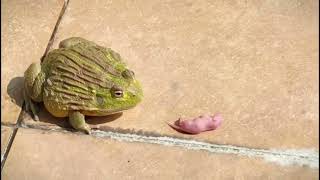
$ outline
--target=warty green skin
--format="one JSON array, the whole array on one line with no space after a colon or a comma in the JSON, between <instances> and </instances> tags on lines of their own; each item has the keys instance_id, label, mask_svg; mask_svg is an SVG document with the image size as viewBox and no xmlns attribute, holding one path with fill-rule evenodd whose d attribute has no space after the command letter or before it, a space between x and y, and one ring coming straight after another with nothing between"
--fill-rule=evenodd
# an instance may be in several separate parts
<instances>
[{"instance_id":1,"label":"warty green skin","mask_svg":"<svg viewBox=\"0 0 320 180\"><path fill-rule=\"evenodd\" d=\"M85 122L84 115L97 116L103 116L120 112L134 107L142 100L143 94L140 83L136 80L133 71L129 70L119 54L110 49L98 45L92 42L79 37L72 37L60 42L59 49L52 50L44 59L42 63L34 63L29 66L24 75L25 80L24 85L24 96L27 109L32 111L36 120L38 119L35 105L32 101L39 102L43 102L46 108L53 116L60 117L69 117L70 124L76 129L90 133L90 128Z\"/></svg>"}]
</instances>

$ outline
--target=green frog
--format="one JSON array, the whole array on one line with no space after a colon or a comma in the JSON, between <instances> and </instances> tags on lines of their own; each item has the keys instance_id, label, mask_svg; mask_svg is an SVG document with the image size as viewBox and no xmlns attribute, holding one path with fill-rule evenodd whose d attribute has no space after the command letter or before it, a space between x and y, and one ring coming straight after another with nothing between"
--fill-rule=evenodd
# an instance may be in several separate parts
<instances>
[{"instance_id":1,"label":"green frog","mask_svg":"<svg viewBox=\"0 0 320 180\"><path fill-rule=\"evenodd\" d=\"M91 41L78 37L71 37L60 42L59 48L51 51L46 55L41 63L32 63L24 73L24 97L26 110L31 112L35 120L39 119L37 114L38 110L35 102L43 102L45 107L49 113L56 117L68 117L69 122L74 129L90 134L90 127L85 121L85 116L104 116L124 111L134 107L142 100L143 94L142 88L133 71L129 69L119 54L111 49L103 47Z\"/></svg>"}]
</instances>

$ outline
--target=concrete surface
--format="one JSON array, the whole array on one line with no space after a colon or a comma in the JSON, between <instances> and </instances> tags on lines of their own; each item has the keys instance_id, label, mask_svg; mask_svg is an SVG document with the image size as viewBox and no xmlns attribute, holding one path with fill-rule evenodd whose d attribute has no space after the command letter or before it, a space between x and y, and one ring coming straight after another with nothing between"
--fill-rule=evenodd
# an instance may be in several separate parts
<instances>
[{"instance_id":1,"label":"concrete surface","mask_svg":"<svg viewBox=\"0 0 320 180\"><path fill-rule=\"evenodd\" d=\"M318 179L318 170L310 169L306 167L285 167L264 162L260 159L242 157L234 155L227 155L215 154L199 151L191 151L180 148L138 143L129 143L90 137L90 136L26 129L19 129L18 133L2 174L2 178L7 179L46 179L50 180L67 179L163 179L181 180L188 179L192 180L197 179L285 179Z\"/></svg>"},{"instance_id":2,"label":"concrete surface","mask_svg":"<svg viewBox=\"0 0 320 180\"><path fill-rule=\"evenodd\" d=\"M104 179L108 177L112 179L177 179L213 179L318 179L318 167L310 164L319 161L319 81L318 77L319 69L318 23L319 3L313 0L301 1L212 1L202 0L196 2L179 0L151 1L140 0L136 1L70 0L56 33L51 49L57 48L58 43L67 37L80 36L112 48L121 54L142 84L145 96L143 101L135 108L118 115L106 117L89 118L88 123L102 134L103 138L97 138L100 133L87 136L64 129L70 127L65 120L53 117L42 108L40 115L40 122L35 122L27 115L20 116L23 124L18 124L19 129L2 171L2 177L9 179L66 179L87 178ZM1 123L7 129L17 122L23 101L21 95L23 73L30 63L39 61L46 48L64 2L60 0L56 1L10 1L2 0L2 6L2 78L2 112ZM219 129L194 136L180 134L167 126L166 121L172 122L181 117L193 117L207 112L213 114L219 111L225 119ZM208 142L208 147L216 147L222 151L211 151L188 148L190 142L195 142L189 146ZM298 159L296 163L290 163L278 157L279 154ZM164 138L174 138L171 144L160 140ZM181 141L186 142L186 147L176 145ZM262 155L249 155L252 153L262 151ZM244 148L249 154L241 154ZM112 137L107 134L115 133Z\"/></svg>"}]
</instances>

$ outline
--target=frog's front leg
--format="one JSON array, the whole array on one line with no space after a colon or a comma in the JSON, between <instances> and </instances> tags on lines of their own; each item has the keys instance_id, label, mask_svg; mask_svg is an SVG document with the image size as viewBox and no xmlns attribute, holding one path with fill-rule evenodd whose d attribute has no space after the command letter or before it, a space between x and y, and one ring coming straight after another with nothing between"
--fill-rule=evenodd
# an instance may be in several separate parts
<instances>
[{"instance_id":1,"label":"frog's front leg","mask_svg":"<svg viewBox=\"0 0 320 180\"><path fill-rule=\"evenodd\" d=\"M40 63L32 63L25 72L24 75L24 88L23 93L25 102L25 106L27 111L31 112L35 120L39 120L37 114L39 110L35 103L33 101L37 102L41 102L42 100L42 96L43 86L45 79L45 74L41 71L41 67Z\"/></svg>"},{"instance_id":2,"label":"frog's front leg","mask_svg":"<svg viewBox=\"0 0 320 180\"><path fill-rule=\"evenodd\" d=\"M90 134L90 130L91 130L88 124L86 124L85 120L85 116L78 111L72 111L70 112L69 113L69 122L74 129L78 130L83 131L88 134Z\"/></svg>"}]
</instances>

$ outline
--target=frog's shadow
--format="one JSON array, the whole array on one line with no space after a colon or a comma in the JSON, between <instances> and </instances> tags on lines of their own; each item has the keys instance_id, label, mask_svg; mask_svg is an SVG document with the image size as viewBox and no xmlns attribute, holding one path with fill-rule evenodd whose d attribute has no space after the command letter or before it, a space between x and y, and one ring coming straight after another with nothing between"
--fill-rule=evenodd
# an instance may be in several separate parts
<instances>
[{"instance_id":1,"label":"frog's shadow","mask_svg":"<svg viewBox=\"0 0 320 180\"><path fill-rule=\"evenodd\" d=\"M45 108L42 102L39 105L40 109L39 107L40 110L38 114L39 118L39 121L45 123L54 124L60 127L67 128L71 128L71 126L68 121L68 118L58 118L51 115ZM122 116L122 112L120 113L114 114L106 116L96 117L98 116L86 116L86 123L87 123L93 128L98 128L98 126L115 120L121 117ZM30 118L29 118L27 119L32 119Z\"/></svg>"},{"instance_id":2,"label":"frog's shadow","mask_svg":"<svg viewBox=\"0 0 320 180\"><path fill-rule=\"evenodd\" d=\"M23 86L24 78L22 77L16 77L12 79L11 80L7 87L7 92L10 97L15 104L23 109L24 116L22 116L22 119L25 124L32 124L36 126L37 122L29 122L34 120L30 117L32 117L30 113L25 111L23 105ZM38 112L39 120L40 122L57 125L57 126L62 127L69 128L71 127L69 123L68 122L67 118L58 118L51 115L45 108L43 104L44 103L37 103L38 106L40 111ZM123 113L119 113L106 116L96 117L93 116L87 117L86 116L86 121L88 124L93 126L113 121L121 117Z\"/></svg>"},{"instance_id":3,"label":"frog's shadow","mask_svg":"<svg viewBox=\"0 0 320 180\"><path fill-rule=\"evenodd\" d=\"M22 77L16 77L12 79L11 79L7 87L7 93L10 97L12 101L13 102L18 106L22 108L23 100L23 86L24 78Z\"/></svg>"}]
</instances>

